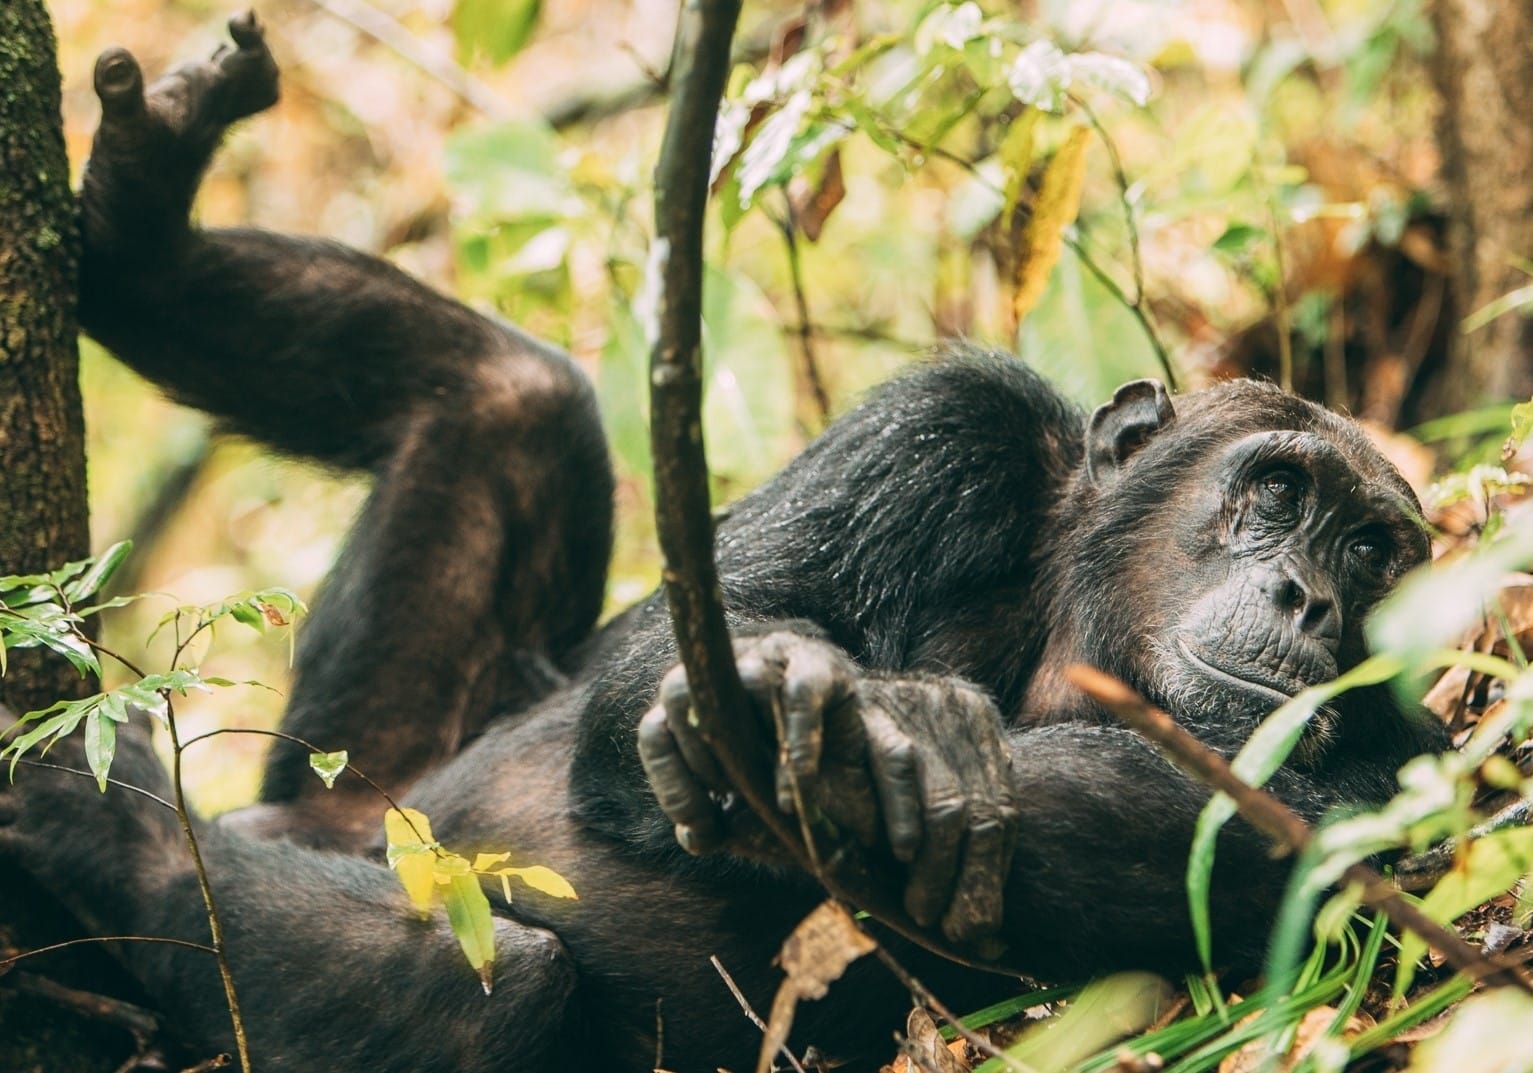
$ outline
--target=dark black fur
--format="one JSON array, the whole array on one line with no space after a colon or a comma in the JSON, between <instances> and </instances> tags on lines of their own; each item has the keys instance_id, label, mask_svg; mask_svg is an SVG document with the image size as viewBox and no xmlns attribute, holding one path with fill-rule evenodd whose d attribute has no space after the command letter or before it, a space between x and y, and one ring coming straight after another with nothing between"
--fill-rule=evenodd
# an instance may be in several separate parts
<instances>
[{"instance_id":1,"label":"dark black fur","mask_svg":"<svg viewBox=\"0 0 1533 1073\"><path fill-rule=\"evenodd\" d=\"M274 70L252 22L235 21L236 49L143 90L131 57L111 52L97 68L105 116L84 181L83 321L92 334L171 393L292 454L372 469L378 484L304 634L286 728L352 760L430 816L440 839L459 851L505 849L563 872L582 894L577 904L526 894L500 905L496 992L486 999L442 923L417 921L377 851L382 804L349 779L327 794L296 749L273 752L261 805L202 832L260 1071L693 1070L749 1067L759 1038L707 960L716 954L759 1010L769 1007L779 941L820 896L803 876L727 854L693 858L679 850L640 765L634 735L675 655L664 607L653 598L594 633L610 542L612 480L591 391L563 354L435 294L382 263L324 241L186 227L188 200L224 125L274 99ZM1233 385L1171 405L1145 385L1128 389L1091 423L1028 369L1007 358L966 351L881 387L736 509L720 530L718 555L730 612L741 637L788 629L788 649L846 653L829 685L855 691L858 705L975 691L1012 769L1001 931L1013 957L1054 978L1118 967L1185 968L1192 956L1182 879L1190 830L1207 794L1060 684L1059 669L1079 658L1123 675L1223 748L1234 748L1273 701L1167 672L1154 643L1212 584L1200 560L1289 563L1296 579L1267 587L1302 633L1341 628L1333 647L1342 666L1361 658L1359 618L1388 585L1352 576L1353 530L1303 526L1280 539L1260 477L1222 472L1233 444L1261 429L1313 430L1361 485L1408 504L1406 488L1348 423L1258 385ZM142 798L27 769L0 797L0 845L100 932L208 937L174 818ZM1386 796L1398 764L1441 740L1433 727L1374 692L1348 697L1332 729L1273 783L1305 815ZM1214 902L1219 956L1237 962L1257 955L1287 869L1248 828L1233 824L1221 844ZM801 1014L795 1040L862 1062L886 1056L904 998L887 974L867 963ZM192 1040L228 1048L228 1020L211 960L179 948L125 944L120 956ZM1008 981L902 951L936 992L959 1009L1005 992ZM916 752L977 781L977 761L941 732L941 711L911 700ZM124 736L115 775L164 793L164 777L140 740ZM1322 512L1354 495L1327 470L1311 497ZM1419 562L1425 545L1406 533L1391 563Z\"/></svg>"}]
</instances>

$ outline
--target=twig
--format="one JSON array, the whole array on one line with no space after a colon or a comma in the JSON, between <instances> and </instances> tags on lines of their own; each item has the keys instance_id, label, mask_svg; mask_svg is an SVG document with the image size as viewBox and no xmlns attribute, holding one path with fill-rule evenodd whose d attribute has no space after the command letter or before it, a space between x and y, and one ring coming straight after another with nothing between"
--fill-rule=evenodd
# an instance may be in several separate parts
<instances>
[{"instance_id":1,"label":"twig","mask_svg":"<svg viewBox=\"0 0 1533 1073\"><path fill-rule=\"evenodd\" d=\"M1419 854L1402 859L1395 867L1396 882L1405 890L1414 891L1429 888L1451 869L1459 847L1458 840L1451 840L1432 847ZM1465 837L1471 841L1507 828L1526 826L1533 822L1533 800L1524 799L1513 803L1471 828Z\"/></svg>"},{"instance_id":2,"label":"twig","mask_svg":"<svg viewBox=\"0 0 1533 1073\"><path fill-rule=\"evenodd\" d=\"M98 777L92 772L49 762L20 757L16 763L26 766L57 771L83 777L96 782ZM176 810L174 804L145 789L109 776L106 780L108 784L142 796L172 811Z\"/></svg>"},{"instance_id":3,"label":"twig","mask_svg":"<svg viewBox=\"0 0 1533 1073\"><path fill-rule=\"evenodd\" d=\"M221 919L185 797L182 771L184 750L179 734L173 703L170 699L168 690L161 690L166 702L165 723L172 746L172 784L176 814L192 859L193 867L206 910L213 950L218 967L235 1039L236 1051L242 1073L252 1073L247 1037L231 968L227 955Z\"/></svg>"},{"instance_id":4,"label":"twig","mask_svg":"<svg viewBox=\"0 0 1533 1073\"><path fill-rule=\"evenodd\" d=\"M728 988L747 1018L764 1034L768 1031L768 1025L756 1012L746 997L716 955L711 955L709 960ZM798 1073L805 1073L804 1068L785 1043L778 1051Z\"/></svg>"},{"instance_id":5,"label":"twig","mask_svg":"<svg viewBox=\"0 0 1533 1073\"><path fill-rule=\"evenodd\" d=\"M487 118L501 122L511 116L510 109L491 88L458 65L426 48L419 38L388 14L358 0L311 0L315 7L378 41L448 89Z\"/></svg>"},{"instance_id":6,"label":"twig","mask_svg":"<svg viewBox=\"0 0 1533 1073\"><path fill-rule=\"evenodd\" d=\"M1087 101L1083 98L1072 95L1071 99L1084 114L1101 141L1108 155L1118 189L1129 246L1134 292L1132 300L1125 302L1140 322L1166 379L1166 385L1173 393L1179 390L1178 381L1167 350L1149 315L1145 302L1144 272L1140 240L1134 208L1130 193L1131 186L1114 140Z\"/></svg>"},{"instance_id":7,"label":"twig","mask_svg":"<svg viewBox=\"0 0 1533 1073\"><path fill-rule=\"evenodd\" d=\"M1234 774L1226 760L1122 682L1095 669L1077 664L1066 669L1067 680L1166 753L1181 769L1213 789L1230 796L1243 817L1287 852L1303 850L1313 838L1311 828L1274 795L1249 785ZM1347 883L1359 888L1361 901L1382 911L1395 926L1415 932L1457 970L1490 985L1513 986L1533 994L1533 983L1518 969L1495 964L1452 931L1430 919L1372 868L1360 862L1349 866L1342 875Z\"/></svg>"},{"instance_id":8,"label":"twig","mask_svg":"<svg viewBox=\"0 0 1533 1073\"><path fill-rule=\"evenodd\" d=\"M323 754L327 751L300 737L281 731L255 728L227 727L205 732L185 741L182 747L186 748L210 738L227 734L237 734L269 737L299 745L313 753ZM383 799L391 808L405 816L406 821L423 843L428 841L414 826L395 799L382 787L363 772L348 762L343 769L356 776Z\"/></svg>"},{"instance_id":9,"label":"twig","mask_svg":"<svg viewBox=\"0 0 1533 1073\"><path fill-rule=\"evenodd\" d=\"M181 1071L181 1073L211 1073L215 1070L222 1069L228 1066L231 1060L228 1054L218 1054Z\"/></svg>"},{"instance_id":10,"label":"twig","mask_svg":"<svg viewBox=\"0 0 1533 1073\"><path fill-rule=\"evenodd\" d=\"M138 942L163 944L184 947L212 954L217 952L209 945L167 937L128 935L114 935L76 938L25 951L0 960L0 969L29 958L67 948L80 945L116 942Z\"/></svg>"},{"instance_id":11,"label":"twig","mask_svg":"<svg viewBox=\"0 0 1533 1073\"><path fill-rule=\"evenodd\" d=\"M739 0L690 0L681 10L672 70L673 99L656 172L656 231L651 268L663 280L651 348L651 445L655 471L657 533L665 562L662 582L699 732L740 798L802 868L843 901L858 906L913 942L962 964L1007 974L1011 967L985 958L977 948L950 943L938 932L915 923L892 893L904 887L894 864L840 845L828 868L820 868L794 827L778 809L771 771L762 761L746 696L734 662L714 558L707 466L701 430L701 297L703 226L716 113L728 67L730 40L739 11Z\"/></svg>"},{"instance_id":12,"label":"twig","mask_svg":"<svg viewBox=\"0 0 1533 1073\"><path fill-rule=\"evenodd\" d=\"M819 422L822 427L830 417L831 405L821 372L814 345L814 325L810 314L802 272L797 222L791 199L784 189L784 197L787 203L785 216L777 222L784 241L790 275L790 281L797 312L797 333L802 359L804 375L817 409Z\"/></svg>"},{"instance_id":13,"label":"twig","mask_svg":"<svg viewBox=\"0 0 1533 1073\"><path fill-rule=\"evenodd\" d=\"M989 1058L1000 1060L1002 1064L1015 1073L1034 1073L1029 1068L1003 1050L997 1047L987 1038L967 1027L959 1017L932 994L921 981L902 966L882 945L878 943L873 952L878 959L898 980L917 1002L933 1011L953 1028L954 1032L980 1053Z\"/></svg>"},{"instance_id":14,"label":"twig","mask_svg":"<svg viewBox=\"0 0 1533 1073\"><path fill-rule=\"evenodd\" d=\"M1066 233L1062 240L1071 250L1080 262L1137 321L1155 353L1170 388L1177 390L1177 383L1168 354L1145 310L1140 304L1131 300L1122 288L1101 266L1080 240Z\"/></svg>"}]
</instances>

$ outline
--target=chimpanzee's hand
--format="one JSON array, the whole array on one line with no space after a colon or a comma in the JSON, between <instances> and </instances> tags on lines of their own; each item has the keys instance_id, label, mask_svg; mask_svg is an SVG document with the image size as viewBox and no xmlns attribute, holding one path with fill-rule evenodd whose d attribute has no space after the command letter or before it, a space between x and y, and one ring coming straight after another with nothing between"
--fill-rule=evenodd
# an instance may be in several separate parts
<instances>
[{"instance_id":1,"label":"chimpanzee's hand","mask_svg":"<svg viewBox=\"0 0 1533 1073\"><path fill-rule=\"evenodd\" d=\"M908 868L905 908L923 926L940 921L945 934L956 941L973 940L999 928L1003 890L1016 840L1018 815L1008 747L994 703L974 687L953 678L865 678L840 648L784 631L735 643L741 677L776 745L777 806L791 815L796 799L849 831L865 845L883 845ZM662 681L659 704L639 725L639 750L653 790L683 846L695 853L743 848L734 820L732 789L690 718L690 693L683 669L677 666Z\"/></svg>"}]
</instances>

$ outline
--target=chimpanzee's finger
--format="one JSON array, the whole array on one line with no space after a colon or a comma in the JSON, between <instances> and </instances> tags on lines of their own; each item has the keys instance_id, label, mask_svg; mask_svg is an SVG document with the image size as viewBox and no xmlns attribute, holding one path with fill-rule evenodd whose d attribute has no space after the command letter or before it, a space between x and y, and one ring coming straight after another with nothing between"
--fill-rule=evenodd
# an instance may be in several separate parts
<instances>
[{"instance_id":1,"label":"chimpanzee's finger","mask_svg":"<svg viewBox=\"0 0 1533 1073\"><path fill-rule=\"evenodd\" d=\"M697 779L671 730L666 710L656 706L641 719L638 730L638 747L641 761L653 791L662 810L675 825L678 842L691 853L702 854L721 848L724 837L724 826L721 811L705 785Z\"/></svg>"},{"instance_id":2,"label":"chimpanzee's finger","mask_svg":"<svg viewBox=\"0 0 1533 1073\"><path fill-rule=\"evenodd\" d=\"M963 860L952 899L942 921L943 932L948 938L958 942L969 941L994 933L1000 927L1003 909L1003 893L1014 845L1010 832L997 816L989 816L971 823L964 839Z\"/></svg>"},{"instance_id":3,"label":"chimpanzee's finger","mask_svg":"<svg viewBox=\"0 0 1533 1073\"><path fill-rule=\"evenodd\" d=\"M684 666L677 665L668 672L662 680L659 690L659 705L664 710L667 726L675 743L693 776L708 788L716 792L726 792L730 787L710 748L699 733L695 713L692 708L690 691Z\"/></svg>"},{"instance_id":4,"label":"chimpanzee's finger","mask_svg":"<svg viewBox=\"0 0 1533 1073\"><path fill-rule=\"evenodd\" d=\"M915 756L921 791L923 834L919 851L910 867L905 899L906 909L917 922L925 926L938 920L949 903L957 873L968 814L967 802L956 776L943 758L928 744L916 750Z\"/></svg>"},{"instance_id":5,"label":"chimpanzee's finger","mask_svg":"<svg viewBox=\"0 0 1533 1073\"><path fill-rule=\"evenodd\" d=\"M914 861L921 844L923 803L913 744L908 736L895 725L888 715L866 700L862 717L868 741L868 757L884 820L885 833L895 858L907 864Z\"/></svg>"}]
</instances>

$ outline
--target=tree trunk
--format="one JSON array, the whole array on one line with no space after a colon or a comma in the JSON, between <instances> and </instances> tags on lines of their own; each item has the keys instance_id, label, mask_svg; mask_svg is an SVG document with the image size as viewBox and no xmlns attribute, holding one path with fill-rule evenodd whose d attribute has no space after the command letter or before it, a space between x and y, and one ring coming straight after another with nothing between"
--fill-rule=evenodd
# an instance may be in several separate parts
<instances>
[{"instance_id":1,"label":"tree trunk","mask_svg":"<svg viewBox=\"0 0 1533 1073\"><path fill-rule=\"evenodd\" d=\"M1433 73L1441 99L1437 138L1451 211L1450 239L1456 306L1466 316L1533 280L1513 262L1533 259L1533 48L1533 7L1524 0L1434 0L1433 19L1438 40ZM1448 367L1435 384L1439 412L1450 413L1490 397L1526 400L1533 395L1533 319L1513 311L1466 335L1456 331Z\"/></svg>"},{"instance_id":2,"label":"tree trunk","mask_svg":"<svg viewBox=\"0 0 1533 1073\"><path fill-rule=\"evenodd\" d=\"M89 553L82 412L78 386L75 313L77 229L60 117L60 84L52 26L40 0L6 0L0 4L0 164L0 575L41 571ZM17 988L17 977L0 977L0 1069L18 1073L111 1070L129 1050L125 1035ZM45 894L0 862L0 951L29 948L80 934ZM18 714L82 692L89 686L62 660L28 649L9 653L8 673L0 682L0 706ZM41 958L35 966L64 973L76 987L98 987L109 972L100 953L63 962Z\"/></svg>"}]
</instances>

